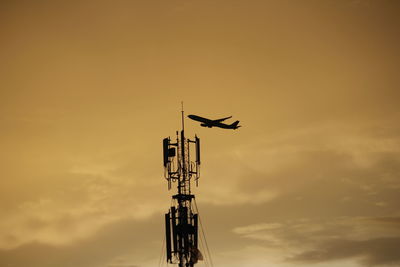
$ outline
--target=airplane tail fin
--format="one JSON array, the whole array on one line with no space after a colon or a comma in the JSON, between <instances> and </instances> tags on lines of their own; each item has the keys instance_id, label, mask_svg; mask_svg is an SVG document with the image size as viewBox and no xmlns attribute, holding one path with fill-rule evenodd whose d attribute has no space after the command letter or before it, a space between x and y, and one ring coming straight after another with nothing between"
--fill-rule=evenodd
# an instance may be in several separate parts
<instances>
[{"instance_id":1,"label":"airplane tail fin","mask_svg":"<svg viewBox=\"0 0 400 267\"><path fill-rule=\"evenodd\" d=\"M242 126L238 126L239 122L238 120L236 121L229 126L231 126L235 129L239 128L240 127Z\"/></svg>"}]
</instances>

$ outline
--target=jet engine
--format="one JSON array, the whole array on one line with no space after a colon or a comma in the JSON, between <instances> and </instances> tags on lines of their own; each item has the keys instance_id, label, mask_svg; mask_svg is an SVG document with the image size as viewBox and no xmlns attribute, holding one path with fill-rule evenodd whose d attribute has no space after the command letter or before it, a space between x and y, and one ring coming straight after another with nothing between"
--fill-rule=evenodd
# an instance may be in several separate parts
<instances>
[{"instance_id":1,"label":"jet engine","mask_svg":"<svg viewBox=\"0 0 400 267\"><path fill-rule=\"evenodd\" d=\"M212 126L209 125L204 123L202 123L199 125L203 127L207 127L211 128Z\"/></svg>"}]
</instances>

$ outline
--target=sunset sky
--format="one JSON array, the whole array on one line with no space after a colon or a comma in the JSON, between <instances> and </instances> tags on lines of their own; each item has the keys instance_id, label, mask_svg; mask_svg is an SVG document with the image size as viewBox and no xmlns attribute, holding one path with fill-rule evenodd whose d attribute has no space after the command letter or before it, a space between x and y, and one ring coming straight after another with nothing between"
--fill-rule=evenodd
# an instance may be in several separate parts
<instances>
[{"instance_id":1,"label":"sunset sky","mask_svg":"<svg viewBox=\"0 0 400 267\"><path fill-rule=\"evenodd\" d=\"M22 1L2 0L0 7L0 267L158 267L164 235L164 213L168 210L174 190L168 191L163 174L161 140L180 129L180 104L184 100L185 112L211 118L234 116L228 122L239 120L242 127L236 131L203 127L188 118L185 123L188 137L199 135L202 145L202 165L200 182L195 194L215 267L365 267L400 266L400 1L373 0L144 0L46 0Z\"/></svg>"}]
</instances>

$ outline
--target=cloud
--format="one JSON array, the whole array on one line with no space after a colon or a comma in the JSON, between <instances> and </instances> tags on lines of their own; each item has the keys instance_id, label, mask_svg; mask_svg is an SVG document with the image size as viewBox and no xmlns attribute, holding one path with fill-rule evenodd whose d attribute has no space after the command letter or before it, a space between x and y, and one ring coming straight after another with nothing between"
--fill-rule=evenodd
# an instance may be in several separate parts
<instances>
[{"instance_id":1,"label":"cloud","mask_svg":"<svg viewBox=\"0 0 400 267\"><path fill-rule=\"evenodd\" d=\"M394 227L398 229L400 229L400 217L378 217L376 218L372 218L371 221L379 224L385 225L389 227L390 226Z\"/></svg>"},{"instance_id":2,"label":"cloud","mask_svg":"<svg viewBox=\"0 0 400 267\"><path fill-rule=\"evenodd\" d=\"M0 9L4 39L1 45L2 70L0 117L1 128L0 235L0 265L31 266L59 266L144 265L152 261L154 246L163 236L151 237L162 225L152 226L152 220L161 223L162 219L153 216L167 209L171 194L163 183L160 140L179 125L179 95L184 100L187 108L210 117L230 112L244 122L239 131L221 131L187 124L187 131L194 130L202 137L204 165L197 198L208 232L209 244L228 266L267 266L270 259L281 260L275 265L297 265L298 261L311 262L312 255L320 255L322 264L342 258L362 257L373 263L372 251L367 250L375 243L390 248L398 234L397 226L399 195L399 94L398 5L387 1L368 2L374 8L349 8L349 2L327 1L253 1L237 1L231 6L222 1L174 1L120 1L116 3L97 1L95 9L90 2L51 1L11 4L2 1ZM319 250L319 248L336 249L339 244L348 247L353 255L345 256ZM356 245L365 246L366 256L355 249ZM299 260L281 263L286 256ZM388 262L391 255L382 254ZM242 256L240 263L231 263Z\"/></svg>"},{"instance_id":3,"label":"cloud","mask_svg":"<svg viewBox=\"0 0 400 267\"><path fill-rule=\"evenodd\" d=\"M335 247L330 243L334 237L350 245L375 240L385 240L398 233L393 229L384 230L378 220L387 220L386 225L393 225L393 213L397 208L399 197L397 193L399 164L398 139L383 133L378 137L373 134L358 135L353 133L365 130L361 128L335 125L327 127L321 126L272 137L266 141L243 144L230 148L210 158L198 196L199 205L204 205L213 212L214 219L210 220L212 234L224 239L214 241L219 251L240 250L240 246L262 245L261 251L267 250L271 258L285 259L282 250L293 256L288 261L305 261L308 252L320 255L317 247ZM71 180L77 183L67 183L60 195L48 193L33 201L23 202L16 213L1 222L3 229L13 229L2 233L1 240L3 247L15 252L30 246L34 249L71 248L56 251L68 251L78 244L94 238L105 228L126 219L145 221L153 215L167 209L170 196L156 172L137 171L138 161L132 166L126 159L113 161L114 154L77 161L71 168L62 167L61 180ZM328 256L323 259L328 261L347 258ZM364 259L372 262L375 258L364 255ZM385 206L375 206L381 202L386 202ZM379 241L389 246L390 241Z\"/></svg>"},{"instance_id":4,"label":"cloud","mask_svg":"<svg viewBox=\"0 0 400 267\"><path fill-rule=\"evenodd\" d=\"M263 254L252 255L256 258L282 265L287 265L334 264L347 262L345 266L397 264L398 260L393 255L400 232L397 224L400 180L398 174L400 170L400 154L399 137L393 133L398 127L381 122L352 125L341 123L322 125L283 134L239 145L226 152L214 161L223 164L213 167L207 172L217 172L215 183L224 190L230 190L232 196L225 194L214 197L226 198L217 203L206 201L200 202L203 192L198 203L217 204L221 213L219 221L212 222L231 226L231 233L239 238L238 242L247 248L259 248L252 250ZM250 197L264 191L274 192L274 197L264 201L252 202ZM248 200L242 202L233 209L229 208L229 201L236 202L235 191L240 189L241 194L249 196ZM348 248L348 254L333 253L339 243ZM221 229L219 235L232 242L236 239ZM225 185L219 177L223 175L221 169L226 171L230 181ZM229 248L237 254L245 253L244 249L238 248L230 244ZM387 248L387 253L374 252L375 245ZM232 256L228 249L218 248ZM205 192L214 192L208 187ZM364 247L363 251L355 247Z\"/></svg>"},{"instance_id":5,"label":"cloud","mask_svg":"<svg viewBox=\"0 0 400 267\"><path fill-rule=\"evenodd\" d=\"M154 259L158 258L161 245L159 238L161 235L161 221L156 217L142 222L138 222L134 220L120 220L99 229L96 234L88 238L70 244L62 245L52 245L39 242L33 242L11 249L0 249L0 266L6 266L25 267L28 262L30 267L51 266L69 267L72 266L82 267L131 266L139 266L138 263L142 263L149 262L149 255Z\"/></svg>"},{"instance_id":6,"label":"cloud","mask_svg":"<svg viewBox=\"0 0 400 267\"><path fill-rule=\"evenodd\" d=\"M395 192L400 185L398 174L400 170L400 138L392 135L387 127L397 130L396 126L389 126L385 123L351 125L344 123L327 124L268 136L241 144L211 156L210 162L203 173L204 179L200 181L202 198L198 201L221 205L247 204L256 205L269 202L282 205L282 199L286 203L286 199L290 197L300 200L292 204L297 207L303 202L302 210L306 208L304 205L316 206L316 212L328 212L337 211L339 216L346 215L345 211L351 209L359 209L361 205L365 207L376 206L369 211L377 213L379 207L392 212L399 198ZM323 205L327 206L331 205L332 210L324 209Z\"/></svg>"},{"instance_id":7,"label":"cloud","mask_svg":"<svg viewBox=\"0 0 400 267\"><path fill-rule=\"evenodd\" d=\"M400 256L398 253L398 247L400 243L400 236L399 217L384 217L380 218L340 218L325 220L306 219L293 221L288 221L284 223L266 223L256 224L234 228L233 232L243 237L257 241L259 246L272 249L269 253L273 254L275 253L287 254L280 259L287 262L300 263L321 263L351 259L356 259L362 264L368 266L376 266L395 265L400 262ZM388 228L386 224L394 224L392 228ZM265 242L260 244L259 241Z\"/></svg>"},{"instance_id":8,"label":"cloud","mask_svg":"<svg viewBox=\"0 0 400 267\"><path fill-rule=\"evenodd\" d=\"M260 223L262 224L247 225L249 226L239 227L233 229L233 232L239 234L249 234L260 231L267 230L275 229L283 227L282 226L282 224L278 223Z\"/></svg>"},{"instance_id":9,"label":"cloud","mask_svg":"<svg viewBox=\"0 0 400 267\"><path fill-rule=\"evenodd\" d=\"M306 251L288 259L289 261L310 263L321 262L351 258L358 258L361 263L365 266L386 266L390 265L397 266L400 264L400 255L398 252L398 248L400 245L400 237L396 237L392 238L381 238L362 241L346 240L347 239L332 240L319 243L316 249Z\"/></svg>"},{"instance_id":10,"label":"cloud","mask_svg":"<svg viewBox=\"0 0 400 267\"><path fill-rule=\"evenodd\" d=\"M96 234L98 230L119 220L131 218L140 221L144 220L167 209L167 205L161 205L168 202L167 192L162 185L163 180L158 177L154 179L132 179L133 176L140 177L146 174L133 171L117 165L111 169L98 168L85 162L81 162L79 168L73 167L70 171L64 168L54 174L58 175L55 179L62 181L62 189L45 191L28 201L20 200L12 210L2 212L0 236L0 247L9 249L33 242L52 245L63 245L77 242ZM149 199L149 195L153 194L158 191L158 197Z\"/></svg>"}]
</instances>

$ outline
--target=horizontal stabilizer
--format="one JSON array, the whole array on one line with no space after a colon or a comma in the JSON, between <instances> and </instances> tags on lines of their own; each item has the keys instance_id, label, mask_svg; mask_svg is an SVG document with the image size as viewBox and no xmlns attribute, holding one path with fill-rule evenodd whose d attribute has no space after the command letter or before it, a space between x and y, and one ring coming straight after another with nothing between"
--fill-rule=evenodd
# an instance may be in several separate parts
<instances>
[{"instance_id":1,"label":"horizontal stabilizer","mask_svg":"<svg viewBox=\"0 0 400 267\"><path fill-rule=\"evenodd\" d=\"M238 121L235 121L235 122L231 124L231 126L236 127L241 127L239 126L238 125L240 121L236 120Z\"/></svg>"}]
</instances>

